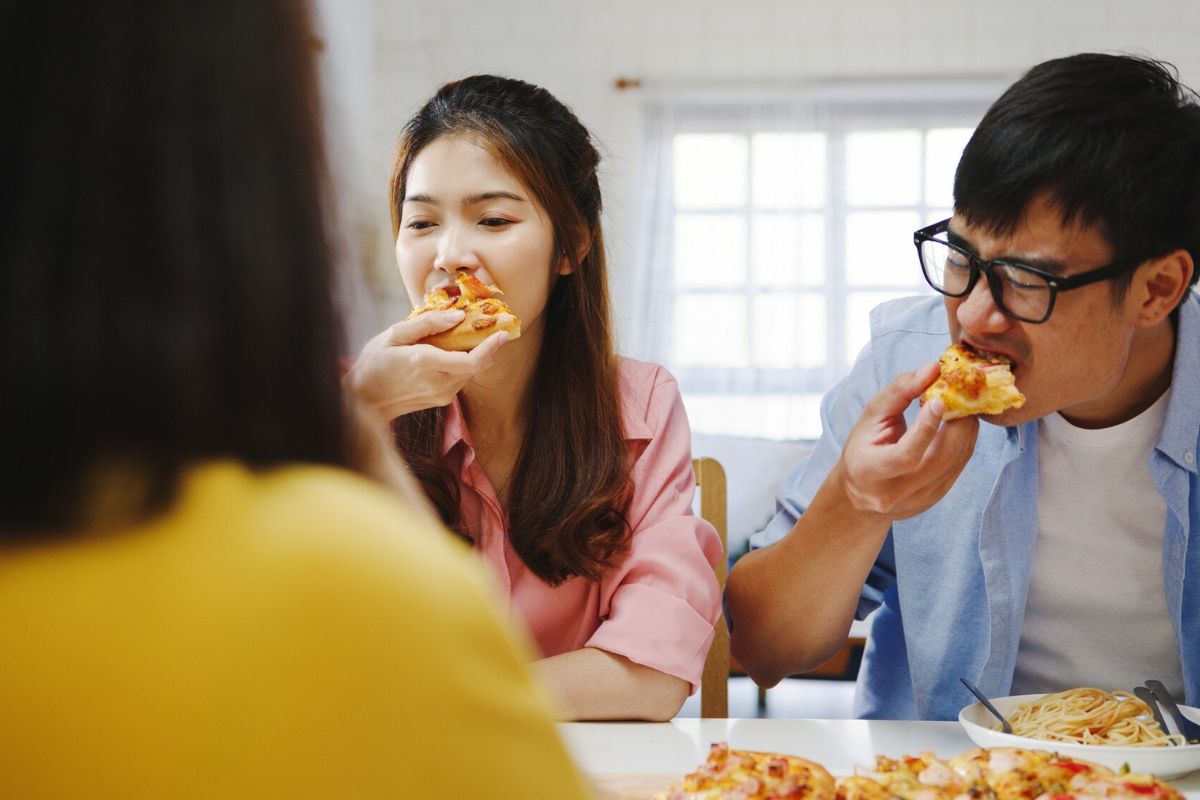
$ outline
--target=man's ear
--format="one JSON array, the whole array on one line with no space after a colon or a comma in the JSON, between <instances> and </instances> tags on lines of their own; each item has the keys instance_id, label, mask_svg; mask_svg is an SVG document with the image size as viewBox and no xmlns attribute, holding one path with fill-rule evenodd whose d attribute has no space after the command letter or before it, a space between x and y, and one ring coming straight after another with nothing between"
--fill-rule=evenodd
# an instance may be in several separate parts
<instances>
[{"instance_id":1,"label":"man's ear","mask_svg":"<svg viewBox=\"0 0 1200 800\"><path fill-rule=\"evenodd\" d=\"M1159 322L1173 311L1189 290L1195 265L1190 252L1181 248L1144 263L1135 274L1132 290L1136 291L1139 302L1138 317L1139 322L1148 326Z\"/></svg>"}]
</instances>

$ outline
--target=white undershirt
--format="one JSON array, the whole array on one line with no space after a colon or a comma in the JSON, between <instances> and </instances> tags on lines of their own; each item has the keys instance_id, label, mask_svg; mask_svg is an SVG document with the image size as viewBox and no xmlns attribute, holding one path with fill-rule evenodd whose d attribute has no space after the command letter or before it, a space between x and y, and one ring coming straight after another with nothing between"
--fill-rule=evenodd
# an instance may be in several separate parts
<instances>
[{"instance_id":1,"label":"white undershirt","mask_svg":"<svg viewBox=\"0 0 1200 800\"><path fill-rule=\"evenodd\" d=\"M1039 421L1038 535L1012 690L1013 695L1091 686L1107 690L1129 689L1152 677L1160 679L1176 697L1182 697L1183 682L1178 643L1167 611L1162 569L1162 550L1166 509L1146 467L1166 413L1169 390L1148 409L1128 422L1102 429L1075 428L1056 412Z\"/></svg>"}]
</instances>

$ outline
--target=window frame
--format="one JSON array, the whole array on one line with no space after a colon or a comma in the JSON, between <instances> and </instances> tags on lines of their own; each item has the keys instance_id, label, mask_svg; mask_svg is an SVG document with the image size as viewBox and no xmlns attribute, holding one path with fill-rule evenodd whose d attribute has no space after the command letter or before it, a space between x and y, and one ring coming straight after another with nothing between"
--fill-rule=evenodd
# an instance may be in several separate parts
<instances>
[{"instance_id":1,"label":"window frame","mask_svg":"<svg viewBox=\"0 0 1200 800\"><path fill-rule=\"evenodd\" d=\"M855 355L847 352L850 337L848 313L852 295L859 293L932 292L905 241L897 241L896 258L911 262L911 282L849 285L845 248L849 211L916 211L919 228L945 207L927 204L926 136L931 129L975 127L1002 85L990 82L972 82L903 88L844 86L799 93L790 92L703 98L695 95L674 104L658 145L666 149L660 160L658 191L666 193L668 222L661 231L670 240L662 251L669 274L664 289L669 292L670 318L663 321L662 355L678 379L684 395L823 394L847 373ZM847 137L854 131L914 129L922 133L917 204L851 206L846 195ZM754 207L753 134L818 132L826 136L824 200L819 208L761 209ZM747 137L746 196L741 206L722 208L684 208L676 205L673 145L676 134L726 133ZM763 367L754 365L754 297L764 294L819 295L825 304L825 360L821 367ZM718 288L680 287L675 280L675 221L679 215L737 214L746 224L746 280L737 286ZM727 367L675 364L677 316L681 296L738 293L746 301L745 335L749 367ZM752 220L774 214L798 215L817 213L824 218L823 283L766 286L758 282L753 267Z\"/></svg>"}]
</instances>

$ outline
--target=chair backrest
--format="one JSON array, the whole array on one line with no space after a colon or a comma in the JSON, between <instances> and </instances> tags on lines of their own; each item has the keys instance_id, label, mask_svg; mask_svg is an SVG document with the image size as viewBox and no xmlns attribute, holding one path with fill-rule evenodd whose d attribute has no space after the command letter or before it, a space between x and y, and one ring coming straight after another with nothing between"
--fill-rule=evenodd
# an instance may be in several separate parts
<instances>
[{"instance_id":1,"label":"chair backrest","mask_svg":"<svg viewBox=\"0 0 1200 800\"><path fill-rule=\"evenodd\" d=\"M723 593L727 575L727 525L726 516L727 506L725 473L720 463L712 458L693 459L692 465L698 487L700 500L699 515L713 525L719 536L722 548L722 555L715 567L716 577ZM728 717L729 641L727 628L723 618L717 623L712 644L706 659L701 681L701 718L723 718Z\"/></svg>"}]
</instances>

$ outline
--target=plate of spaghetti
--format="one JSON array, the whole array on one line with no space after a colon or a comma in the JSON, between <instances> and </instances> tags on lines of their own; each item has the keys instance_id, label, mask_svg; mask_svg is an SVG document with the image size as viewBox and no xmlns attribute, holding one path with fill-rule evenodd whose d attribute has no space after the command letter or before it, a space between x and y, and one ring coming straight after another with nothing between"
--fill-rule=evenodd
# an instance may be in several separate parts
<instances>
[{"instance_id":1,"label":"plate of spaghetti","mask_svg":"<svg viewBox=\"0 0 1200 800\"><path fill-rule=\"evenodd\" d=\"M1153 773L1165 778L1186 774L1200 769L1200 745L1188 745L1172 731L1162 731L1147 706L1126 691L1107 692L1090 687L1049 694L1020 695L992 699L993 703L1012 725L1014 734L1004 734L999 723L981 704L974 703L960 711L959 720L968 736L980 746L1051 749L1061 754L1102 764L1118 770L1127 764L1130 771ZM1200 710L1180 705L1181 712L1200 723Z\"/></svg>"}]
</instances>

